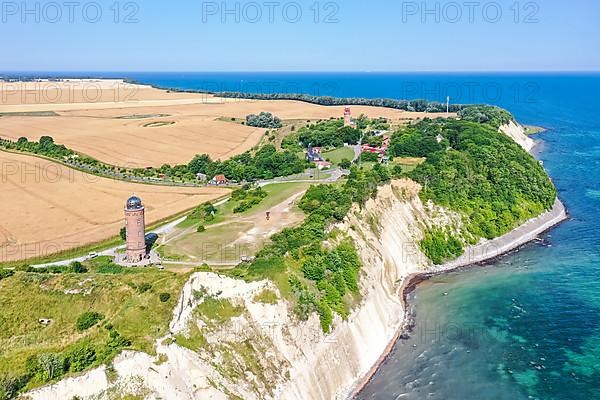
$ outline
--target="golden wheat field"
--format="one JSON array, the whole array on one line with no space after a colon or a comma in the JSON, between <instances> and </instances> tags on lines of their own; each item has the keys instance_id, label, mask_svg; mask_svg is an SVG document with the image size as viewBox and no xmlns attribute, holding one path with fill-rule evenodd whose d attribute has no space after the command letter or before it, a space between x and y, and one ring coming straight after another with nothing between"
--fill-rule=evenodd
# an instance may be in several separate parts
<instances>
[{"instance_id":1,"label":"golden wheat field","mask_svg":"<svg viewBox=\"0 0 600 400\"><path fill-rule=\"evenodd\" d=\"M146 209L146 219L148 224L161 220L226 194L229 190L218 188L185 188L145 185L107 179L79 172L53 162L30 156L0 152L0 205L0 262L43 256L100 241L118 234L124 223L123 209L126 199L134 193L143 199Z\"/></svg>"},{"instance_id":2,"label":"golden wheat field","mask_svg":"<svg viewBox=\"0 0 600 400\"><path fill-rule=\"evenodd\" d=\"M186 163L195 155L206 153L215 159L225 159L248 150L258 143L266 130L248 127L231 119L243 119L249 114L268 111L285 120L316 120L342 117L344 106L327 107L295 101L263 101L239 99L224 99L210 95L170 92L142 85L132 85L114 80L98 80L94 81L40 82L17 83L0 85L0 137L15 140L22 136L35 140L44 135L52 136L56 142L105 162L117 165L133 165L141 167ZM375 107L357 106L351 109L355 116L362 114L372 117L385 117L393 121L421 118L428 114Z\"/></svg>"}]
</instances>

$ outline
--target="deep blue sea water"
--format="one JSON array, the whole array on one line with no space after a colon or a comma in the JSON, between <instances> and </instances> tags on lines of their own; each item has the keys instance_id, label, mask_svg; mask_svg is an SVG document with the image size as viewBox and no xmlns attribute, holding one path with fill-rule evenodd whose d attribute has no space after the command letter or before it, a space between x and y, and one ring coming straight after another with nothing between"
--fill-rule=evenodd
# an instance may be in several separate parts
<instances>
[{"instance_id":1,"label":"deep blue sea water","mask_svg":"<svg viewBox=\"0 0 600 400\"><path fill-rule=\"evenodd\" d=\"M409 297L416 314L416 329L409 340L397 343L389 358L358 397L366 399L600 399L600 74L521 74L292 73L108 73L88 72L80 76L124 77L161 86L218 91L288 92L351 97L425 98L444 102L449 95L452 102L497 104L511 111L521 123L545 126L549 130L537 137L543 141L538 155L556 184L561 198L569 209L572 218L547 234L545 243L535 243L486 267L479 267L434 278L420 285Z\"/></svg>"}]
</instances>

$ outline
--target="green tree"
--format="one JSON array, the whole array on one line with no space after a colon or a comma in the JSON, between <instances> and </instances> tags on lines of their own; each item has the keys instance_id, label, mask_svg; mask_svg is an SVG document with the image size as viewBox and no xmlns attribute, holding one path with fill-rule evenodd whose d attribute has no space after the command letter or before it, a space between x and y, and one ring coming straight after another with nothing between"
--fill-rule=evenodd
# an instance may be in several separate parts
<instances>
[{"instance_id":1,"label":"green tree","mask_svg":"<svg viewBox=\"0 0 600 400\"><path fill-rule=\"evenodd\" d=\"M75 261L70 264L70 268L73 273L78 273L78 274L82 273L86 273L88 272L87 268L84 267L82 263L78 261Z\"/></svg>"},{"instance_id":2,"label":"green tree","mask_svg":"<svg viewBox=\"0 0 600 400\"><path fill-rule=\"evenodd\" d=\"M351 161L347 159L342 159L340 163L339 164L340 168L345 169L349 169L351 166Z\"/></svg>"},{"instance_id":3,"label":"green tree","mask_svg":"<svg viewBox=\"0 0 600 400\"><path fill-rule=\"evenodd\" d=\"M51 353L42 354L38 357L39 369L40 367L42 381L46 382L58 377L63 374L63 361L58 354Z\"/></svg>"}]
</instances>

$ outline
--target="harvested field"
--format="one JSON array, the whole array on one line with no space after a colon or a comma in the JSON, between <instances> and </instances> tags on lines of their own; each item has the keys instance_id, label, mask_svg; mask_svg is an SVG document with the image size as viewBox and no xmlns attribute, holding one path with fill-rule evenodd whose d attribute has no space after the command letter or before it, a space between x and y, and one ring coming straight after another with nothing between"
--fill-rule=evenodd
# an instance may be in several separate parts
<instances>
[{"instance_id":1,"label":"harvested field","mask_svg":"<svg viewBox=\"0 0 600 400\"><path fill-rule=\"evenodd\" d=\"M36 95L36 82L26 83L12 87L7 82L0 86L0 136L15 140L22 136L35 140L44 135L52 136L56 142L108 163L120 165L159 166L165 163L176 164L189 162L194 155L206 153L215 159L225 159L244 152L256 145L266 130L248 127L238 123L249 114L265 111L270 112L286 120L316 120L342 117L344 106L327 107L295 101L265 101L238 99L225 99L204 94L173 93L144 86L131 86L118 81L102 81L84 81L38 84L37 88L42 94ZM437 115L366 106L352 107L353 116L364 114L370 117L385 117L397 123L428 116L433 117ZM100 93L97 101L88 93L94 90Z\"/></svg>"},{"instance_id":2,"label":"harvested field","mask_svg":"<svg viewBox=\"0 0 600 400\"><path fill-rule=\"evenodd\" d=\"M29 156L0 152L0 180L2 188L0 195L0 262L44 256L101 241L117 235L124 222L123 209L126 199L133 193L141 197L145 203L147 224L161 220L228 193L228 189L216 188L182 188L137 184L101 178L83 173L52 162Z\"/></svg>"}]
</instances>

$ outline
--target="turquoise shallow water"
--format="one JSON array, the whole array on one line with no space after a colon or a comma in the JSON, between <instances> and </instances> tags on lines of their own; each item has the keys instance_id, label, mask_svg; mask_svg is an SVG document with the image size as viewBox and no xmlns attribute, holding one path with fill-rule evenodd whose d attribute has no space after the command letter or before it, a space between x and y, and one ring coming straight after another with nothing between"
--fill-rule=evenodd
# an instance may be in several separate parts
<instances>
[{"instance_id":1,"label":"turquoise shallow water","mask_svg":"<svg viewBox=\"0 0 600 400\"><path fill-rule=\"evenodd\" d=\"M449 94L453 101L466 103L483 102L501 105L512 112L520 122L545 126L550 130L537 137L543 141L538 154L556 184L560 196L570 211L572 218L546 235L543 242L533 244L493 264L436 277L420 285L410 297L416 320L416 328L409 340L397 343L389 358L358 397L366 399L600 399L600 158L600 75L498 74L422 74L214 73L209 74L131 73L111 74L88 71L84 76L120 76L169 87L274 92L289 91L340 96L445 99Z\"/></svg>"}]
</instances>

